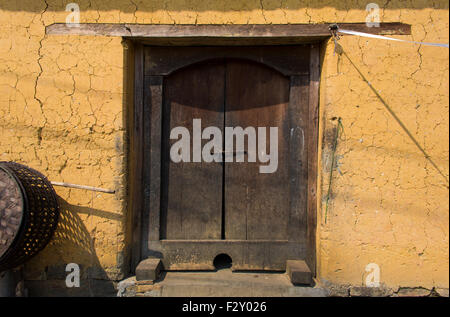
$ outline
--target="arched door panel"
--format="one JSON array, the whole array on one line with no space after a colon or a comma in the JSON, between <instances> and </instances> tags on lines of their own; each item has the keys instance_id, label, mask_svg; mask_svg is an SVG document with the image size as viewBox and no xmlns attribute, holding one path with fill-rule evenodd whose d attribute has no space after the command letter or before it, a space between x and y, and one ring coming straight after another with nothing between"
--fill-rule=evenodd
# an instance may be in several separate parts
<instances>
[{"instance_id":1,"label":"arched door panel","mask_svg":"<svg viewBox=\"0 0 450 317\"><path fill-rule=\"evenodd\" d=\"M311 202L308 187L313 175L308 169L311 165L308 156L308 149L311 142L309 93L310 95L309 46L288 47L237 47L224 49L218 48L178 48L147 47L144 54L143 136L143 230L142 255L161 258L166 270L201 270L214 269L213 260L219 254L227 254L233 261L232 270L285 270L287 260L307 260L311 238L308 232L308 206ZM204 148L211 140L211 135L205 132L204 128L211 128L218 134L220 147L208 150L215 160L205 161ZM228 148L227 131L236 132L238 127L246 131L243 149L236 148L237 139L233 137L232 147ZM188 144L183 150L173 151L180 143L183 133ZM181 52L188 52L187 56L180 56ZM255 147L249 146L252 138ZM183 62L177 62L177 55ZM174 160L171 154L178 154ZM183 68L176 68L179 63Z\"/></svg>"}]
</instances>

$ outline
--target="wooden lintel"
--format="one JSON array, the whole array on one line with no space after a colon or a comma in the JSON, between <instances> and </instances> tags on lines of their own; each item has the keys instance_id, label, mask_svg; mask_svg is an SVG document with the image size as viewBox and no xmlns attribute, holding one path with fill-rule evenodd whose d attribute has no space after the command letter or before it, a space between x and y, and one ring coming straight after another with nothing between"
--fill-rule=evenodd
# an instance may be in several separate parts
<instances>
[{"instance_id":1,"label":"wooden lintel","mask_svg":"<svg viewBox=\"0 0 450 317\"><path fill-rule=\"evenodd\" d=\"M169 39L204 38L222 38L226 39L233 38L253 39L264 38L277 38L282 39L309 38L322 39L330 36L329 25L333 23L311 24L289 24L277 25L273 24L267 25L260 24L246 25L165 25L143 24L113 24L83 23L78 26L62 23L56 23L46 27L46 34L57 35L80 35L103 36L118 36L131 38L156 39L171 38ZM339 27L344 29L382 35L411 35L411 25L400 23L380 23L380 27L367 27L365 23L338 23Z\"/></svg>"}]
</instances>

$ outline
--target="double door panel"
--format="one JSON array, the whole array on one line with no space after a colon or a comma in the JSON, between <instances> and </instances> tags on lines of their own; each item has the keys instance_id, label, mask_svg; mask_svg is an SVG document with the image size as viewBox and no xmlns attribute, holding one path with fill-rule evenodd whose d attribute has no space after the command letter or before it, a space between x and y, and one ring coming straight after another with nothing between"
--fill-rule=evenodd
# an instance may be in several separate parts
<instances>
[{"instance_id":1,"label":"double door panel","mask_svg":"<svg viewBox=\"0 0 450 317\"><path fill-rule=\"evenodd\" d=\"M243 60L219 60L192 65L176 72L165 79L164 88L163 141L163 171L162 232L165 239L176 240L288 240L289 205L289 153L290 131L288 115L289 93L289 78L261 64ZM189 162L173 162L170 156L171 147L180 139L170 139L170 133L178 127L188 128L189 133ZM198 126L194 129L194 119L201 120L200 134L207 127L214 127L220 130L222 148L212 148L215 160L211 162L205 162L201 152L210 140L207 133L200 143ZM227 151L225 144L226 127L233 128L240 127L244 129L249 127L256 133L250 136L257 143L249 146L249 137L245 136L244 151L235 148L238 141L234 136L233 151ZM276 165L276 170L271 173L260 173L260 167L268 164ZM259 152L273 155L272 159L278 162L261 162ZM257 147L260 138L265 139L266 149ZM277 132L274 138L269 136L274 127ZM256 158L256 162L248 162L251 157ZM277 145L271 144L271 139Z\"/></svg>"},{"instance_id":2,"label":"double door panel","mask_svg":"<svg viewBox=\"0 0 450 317\"><path fill-rule=\"evenodd\" d=\"M311 113L310 95L312 90L311 81L311 45L290 46L206 47L163 47L153 46L144 48L142 61L143 71L135 77L142 78L143 102L142 115L143 136L142 140L143 226L141 253L143 258L150 256L162 258L165 270L214 270L213 261L218 254L227 253L233 260L232 270L284 270L287 259L302 259L314 264L314 220L307 212L314 209L313 192L307 189L314 184L313 145L315 118ZM226 147L227 131L240 128L254 136L245 135L243 149L237 147L238 140L234 135L232 148ZM174 152L184 133L188 146ZM211 147L211 141L215 138L217 147ZM173 160L171 153L178 154L178 160ZM248 144L252 136L255 144Z\"/></svg>"}]
</instances>

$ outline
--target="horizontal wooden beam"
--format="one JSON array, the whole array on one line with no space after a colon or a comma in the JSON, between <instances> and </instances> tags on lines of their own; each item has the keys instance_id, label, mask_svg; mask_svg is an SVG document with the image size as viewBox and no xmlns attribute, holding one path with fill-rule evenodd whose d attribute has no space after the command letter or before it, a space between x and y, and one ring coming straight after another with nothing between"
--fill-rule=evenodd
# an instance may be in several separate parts
<instances>
[{"instance_id":1,"label":"horizontal wooden beam","mask_svg":"<svg viewBox=\"0 0 450 317\"><path fill-rule=\"evenodd\" d=\"M313 24L290 24L276 25L272 24L268 25L259 24L253 25L165 25L143 24L100 24L94 23L80 24L78 26L62 23L56 23L46 27L46 34L57 35L80 35L103 36L118 36L130 38L153 39L205 39L210 38L215 39L219 38L224 39L268 39L272 38L292 40L295 39L323 39L330 36L329 25L333 23ZM382 35L411 35L411 25L400 23L380 23L380 27L367 27L365 23L339 23L339 27L343 29Z\"/></svg>"}]
</instances>

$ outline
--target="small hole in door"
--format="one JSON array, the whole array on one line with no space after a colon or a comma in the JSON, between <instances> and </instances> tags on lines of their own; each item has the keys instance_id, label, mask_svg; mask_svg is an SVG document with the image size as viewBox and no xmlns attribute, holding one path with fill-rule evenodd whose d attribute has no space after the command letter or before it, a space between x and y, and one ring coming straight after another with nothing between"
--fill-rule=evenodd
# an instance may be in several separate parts
<instances>
[{"instance_id":1,"label":"small hole in door","mask_svg":"<svg viewBox=\"0 0 450 317\"><path fill-rule=\"evenodd\" d=\"M226 254L219 254L214 258L213 265L215 266L216 270L218 270L230 268L232 267L232 260L230 256Z\"/></svg>"}]
</instances>

